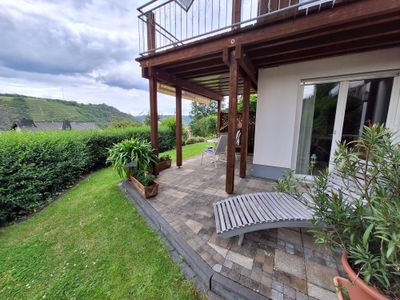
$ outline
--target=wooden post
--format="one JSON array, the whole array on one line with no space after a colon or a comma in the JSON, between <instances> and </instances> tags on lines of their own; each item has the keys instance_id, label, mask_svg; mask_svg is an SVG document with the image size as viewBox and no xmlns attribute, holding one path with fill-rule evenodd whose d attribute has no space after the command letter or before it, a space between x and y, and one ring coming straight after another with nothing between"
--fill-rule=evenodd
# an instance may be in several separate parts
<instances>
[{"instance_id":1,"label":"wooden post","mask_svg":"<svg viewBox=\"0 0 400 300\"><path fill-rule=\"evenodd\" d=\"M217 134L219 137L221 126L222 128L221 120L222 122L221 117L221 101L217 101Z\"/></svg>"},{"instance_id":2,"label":"wooden post","mask_svg":"<svg viewBox=\"0 0 400 300\"><path fill-rule=\"evenodd\" d=\"M155 17L153 12L150 12L146 14L147 20L147 47L150 52L154 52L154 50L156 47L156 40L155 21Z\"/></svg>"},{"instance_id":3,"label":"wooden post","mask_svg":"<svg viewBox=\"0 0 400 300\"><path fill-rule=\"evenodd\" d=\"M149 80L150 103L150 114L151 136L151 143L154 153L158 156L159 149L158 148L158 122L157 101L157 81L156 77L150 77Z\"/></svg>"},{"instance_id":4,"label":"wooden post","mask_svg":"<svg viewBox=\"0 0 400 300\"><path fill-rule=\"evenodd\" d=\"M229 101L228 124L228 136L227 155L226 178L226 192L230 194L234 192L235 161L236 141L237 122L236 118L237 102L238 80L238 66L237 62L235 58L235 50L232 50L230 54L229 65L230 78L229 85Z\"/></svg>"},{"instance_id":5,"label":"wooden post","mask_svg":"<svg viewBox=\"0 0 400 300\"><path fill-rule=\"evenodd\" d=\"M182 166L182 90L181 88L177 86L176 89L176 164L178 167Z\"/></svg>"},{"instance_id":6,"label":"wooden post","mask_svg":"<svg viewBox=\"0 0 400 300\"><path fill-rule=\"evenodd\" d=\"M241 21L241 0L232 0L232 24L233 24L237 23ZM241 26L235 26L231 29L235 30L239 28Z\"/></svg>"},{"instance_id":7,"label":"wooden post","mask_svg":"<svg viewBox=\"0 0 400 300\"><path fill-rule=\"evenodd\" d=\"M241 143L240 166L240 177L245 179L246 175L247 162L248 148L248 139L249 117L249 107L250 95L251 81L246 75L244 78L243 97L243 103L242 122Z\"/></svg>"}]
</instances>

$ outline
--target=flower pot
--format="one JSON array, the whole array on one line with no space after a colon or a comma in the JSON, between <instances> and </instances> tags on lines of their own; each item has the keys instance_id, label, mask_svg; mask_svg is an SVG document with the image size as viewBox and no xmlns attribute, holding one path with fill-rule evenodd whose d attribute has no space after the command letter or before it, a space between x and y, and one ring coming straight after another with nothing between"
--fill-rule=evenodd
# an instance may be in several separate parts
<instances>
[{"instance_id":1,"label":"flower pot","mask_svg":"<svg viewBox=\"0 0 400 300\"><path fill-rule=\"evenodd\" d=\"M153 181L151 185L147 186L145 186L133 176L131 176L130 175L129 180L131 183L140 194L146 199L156 196L158 193L158 188L159 184L157 182Z\"/></svg>"},{"instance_id":2,"label":"flower pot","mask_svg":"<svg viewBox=\"0 0 400 300\"><path fill-rule=\"evenodd\" d=\"M163 170L167 169L171 167L171 160L164 160L159 162L158 161L157 167L157 171L160 172Z\"/></svg>"},{"instance_id":3,"label":"flower pot","mask_svg":"<svg viewBox=\"0 0 400 300\"><path fill-rule=\"evenodd\" d=\"M344 296L343 290L347 290L350 299L355 300L387 300L389 299L385 296L375 288L371 286L366 283L356 274L348 263L346 254L343 254L341 260L344 269L348 276L349 280L338 276L334 278L335 285L338 289L338 299L341 300L346 299Z\"/></svg>"}]
</instances>

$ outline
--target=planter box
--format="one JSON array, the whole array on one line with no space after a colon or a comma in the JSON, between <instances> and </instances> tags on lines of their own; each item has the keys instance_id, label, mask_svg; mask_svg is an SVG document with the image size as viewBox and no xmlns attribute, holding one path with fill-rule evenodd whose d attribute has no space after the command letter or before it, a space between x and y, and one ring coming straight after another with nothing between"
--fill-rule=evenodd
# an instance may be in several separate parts
<instances>
[{"instance_id":1,"label":"planter box","mask_svg":"<svg viewBox=\"0 0 400 300\"><path fill-rule=\"evenodd\" d=\"M167 169L171 167L171 160L163 160L165 161L160 161L157 165L157 171L160 172L163 170Z\"/></svg>"},{"instance_id":2,"label":"planter box","mask_svg":"<svg viewBox=\"0 0 400 300\"><path fill-rule=\"evenodd\" d=\"M158 193L158 188L159 184L157 182L153 181L153 183L149 186L145 186L135 178L132 175L131 177L130 175L129 180L131 183L135 188L143 197L147 199L156 196Z\"/></svg>"}]
</instances>

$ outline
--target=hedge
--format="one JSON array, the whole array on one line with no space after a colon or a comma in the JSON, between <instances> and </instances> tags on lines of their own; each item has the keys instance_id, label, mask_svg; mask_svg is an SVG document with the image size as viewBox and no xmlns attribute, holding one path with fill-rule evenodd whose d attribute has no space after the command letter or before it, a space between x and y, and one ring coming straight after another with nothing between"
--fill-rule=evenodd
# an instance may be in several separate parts
<instances>
[{"instance_id":1,"label":"hedge","mask_svg":"<svg viewBox=\"0 0 400 300\"><path fill-rule=\"evenodd\" d=\"M122 129L83 131L23 132L6 132L0 133L0 223L2 223L33 212L57 195L64 189L71 186L83 175L90 171L106 165L107 149L119 141L133 137L150 141L150 128L145 126ZM159 126L159 145L160 151L165 151L173 148L175 144L175 133L169 127Z\"/></svg>"}]
</instances>

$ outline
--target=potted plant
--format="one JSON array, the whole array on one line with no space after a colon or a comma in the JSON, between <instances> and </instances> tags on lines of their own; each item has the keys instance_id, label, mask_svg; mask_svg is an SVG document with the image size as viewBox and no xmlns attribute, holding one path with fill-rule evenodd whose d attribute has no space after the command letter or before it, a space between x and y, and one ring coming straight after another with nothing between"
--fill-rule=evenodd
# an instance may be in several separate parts
<instances>
[{"instance_id":1,"label":"potted plant","mask_svg":"<svg viewBox=\"0 0 400 300\"><path fill-rule=\"evenodd\" d=\"M167 169L171 167L171 159L170 155L163 155L161 156L160 157L157 166L157 167L158 172L162 172L160 171Z\"/></svg>"},{"instance_id":2,"label":"potted plant","mask_svg":"<svg viewBox=\"0 0 400 300\"><path fill-rule=\"evenodd\" d=\"M146 199L157 195L158 191L158 183L154 181L155 176L150 173L154 168L156 164L156 157L153 153L151 146L148 142L132 138L113 145L113 147L109 149L108 157L107 161L112 163L113 167L121 177L126 177L131 183Z\"/></svg>"},{"instance_id":3,"label":"potted plant","mask_svg":"<svg viewBox=\"0 0 400 300\"><path fill-rule=\"evenodd\" d=\"M335 249L342 250L342 263L349 280L349 285L343 278L336 278L335 283L339 285L339 300L345 291L353 299L400 299L400 147L394 143L394 136L390 131L379 125L365 127L361 137L357 141L340 143L334 158L334 170L344 183L346 188L342 191L335 191L329 188L329 180L331 175L326 172L314 177L314 182L306 187L307 192L313 201L311 205L314 210L313 223L315 227L313 231L316 243L326 244ZM286 179L281 181L280 186L290 186L293 193L293 179Z\"/></svg>"}]
</instances>

